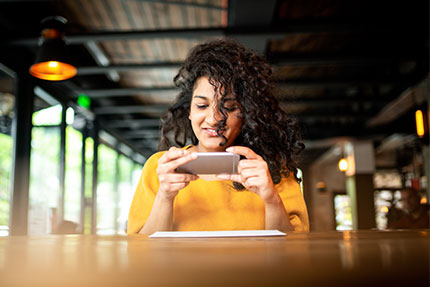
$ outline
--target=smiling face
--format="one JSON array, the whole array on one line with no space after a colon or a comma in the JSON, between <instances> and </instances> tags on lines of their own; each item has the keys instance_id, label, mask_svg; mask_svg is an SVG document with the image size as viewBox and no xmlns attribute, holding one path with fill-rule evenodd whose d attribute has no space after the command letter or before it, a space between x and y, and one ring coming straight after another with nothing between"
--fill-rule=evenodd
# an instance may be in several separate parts
<instances>
[{"instance_id":1,"label":"smiling face","mask_svg":"<svg viewBox=\"0 0 430 287\"><path fill-rule=\"evenodd\" d=\"M208 77L200 77L196 82L192 97L189 119L190 119L193 131L199 142L196 147L196 151L201 152L216 152L223 151L232 144L237 137L242 126L242 120L238 116L240 111L236 102L232 99L227 99L224 106L229 109L228 116L226 123L225 130L220 133L227 138L227 144L221 146L219 145L225 141L225 139L217 134L217 122L222 121L222 116L217 107L218 102L215 99L215 88L209 82Z\"/></svg>"}]
</instances>

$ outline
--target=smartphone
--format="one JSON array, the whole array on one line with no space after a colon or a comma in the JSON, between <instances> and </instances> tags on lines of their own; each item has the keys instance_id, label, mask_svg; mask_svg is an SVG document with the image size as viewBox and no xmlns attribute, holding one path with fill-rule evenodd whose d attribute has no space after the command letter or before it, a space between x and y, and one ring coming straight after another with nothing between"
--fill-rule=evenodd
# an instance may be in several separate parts
<instances>
[{"instance_id":1,"label":"smartphone","mask_svg":"<svg viewBox=\"0 0 430 287\"><path fill-rule=\"evenodd\" d=\"M241 157L237 154L225 152L196 152L197 158L180 166L176 170L176 172L181 173L187 173L200 175L201 174L219 174L223 173L230 174L238 174L237 168L240 158Z\"/></svg>"}]
</instances>

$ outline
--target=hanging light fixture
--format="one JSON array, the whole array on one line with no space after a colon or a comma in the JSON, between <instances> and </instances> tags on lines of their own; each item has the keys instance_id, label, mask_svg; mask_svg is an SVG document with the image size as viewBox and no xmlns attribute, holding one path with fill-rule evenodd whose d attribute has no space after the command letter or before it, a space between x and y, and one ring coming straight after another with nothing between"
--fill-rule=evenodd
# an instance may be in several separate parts
<instances>
[{"instance_id":1,"label":"hanging light fixture","mask_svg":"<svg viewBox=\"0 0 430 287\"><path fill-rule=\"evenodd\" d=\"M76 75L77 69L72 65L68 55L65 42L63 38L63 30L68 20L60 16L53 16L43 19L41 23L43 28L39 42L40 47L36 57L36 61L30 68L30 74L40 79L54 81L66 80Z\"/></svg>"}]
</instances>

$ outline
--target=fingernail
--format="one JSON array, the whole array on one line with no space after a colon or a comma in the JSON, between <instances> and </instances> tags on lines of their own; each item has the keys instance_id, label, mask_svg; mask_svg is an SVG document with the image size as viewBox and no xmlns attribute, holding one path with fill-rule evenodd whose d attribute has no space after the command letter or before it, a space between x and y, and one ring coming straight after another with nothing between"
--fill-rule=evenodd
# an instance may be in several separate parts
<instances>
[{"instance_id":1,"label":"fingernail","mask_svg":"<svg viewBox=\"0 0 430 287\"><path fill-rule=\"evenodd\" d=\"M225 150L228 152L229 152L233 149L230 147Z\"/></svg>"},{"instance_id":2,"label":"fingernail","mask_svg":"<svg viewBox=\"0 0 430 287\"><path fill-rule=\"evenodd\" d=\"M192 152L190 156L195 159L196 157L197 159L197 154L193 152L193 154Z\"/></svg>"},{"instance_id":3,"label":"fingernail","mask_svg":"<svg viewBox=\"0 0 430 287\"><path fill-rule=\"evenodd\" d=\"M229 179L229 175L223 174L219 174L218 173L217 178L223 180L228 180Z\"/></svg>"}]
</instances>

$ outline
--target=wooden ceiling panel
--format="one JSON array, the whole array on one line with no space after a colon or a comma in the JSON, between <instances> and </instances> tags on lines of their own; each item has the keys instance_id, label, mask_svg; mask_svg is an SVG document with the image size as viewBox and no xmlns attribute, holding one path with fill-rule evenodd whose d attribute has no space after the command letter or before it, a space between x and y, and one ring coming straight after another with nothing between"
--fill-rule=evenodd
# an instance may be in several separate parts
<instances>
[{"instance_id":1,"label":"wooden ceiling panel","mask_svg":"<svg viewBox=\"0 0 430 287\"><path fill-rule=\"evenodd\" d=\"M165 92L159 91L161 92L157 92L145 93L145 95L139 95L135 96L136 99L142 103L147 104L164 104L168 105L172 104L178 93L179 92L173 91Z\"/></svg>"},{"instance_id":2,"label":"wooden ceiling panel","mask_svg":"<svg viewBox=\"0 0 430 287\"><path fill-rule=\"evenodd\" d=\"M289 52L300 53L332 52L344 51L345 49L353 47L359 40L352 36L341 33L337 34L332 34L324 33L320 34L306 33L300 34L290 34L285 36L284 38L270 41L268 46L269 52L273 53L280 52L285 53Z\"/></svg>"},{"instance_id":3,"label":"wooden ceiling panel","mask_svg":"<svg viewBox=\"0 0 430 287\"><path fill-rule=\"evenodd\" d=\"M145 86L149 87L154 86L159 87L161 86L166 87L173 86L173 77L176 75L177 71L176 69L166 68L164 69L151 69L126 73L120 73L121 77L121 84L128 87L145 87Z\"/></svg>"}]
</instances>

